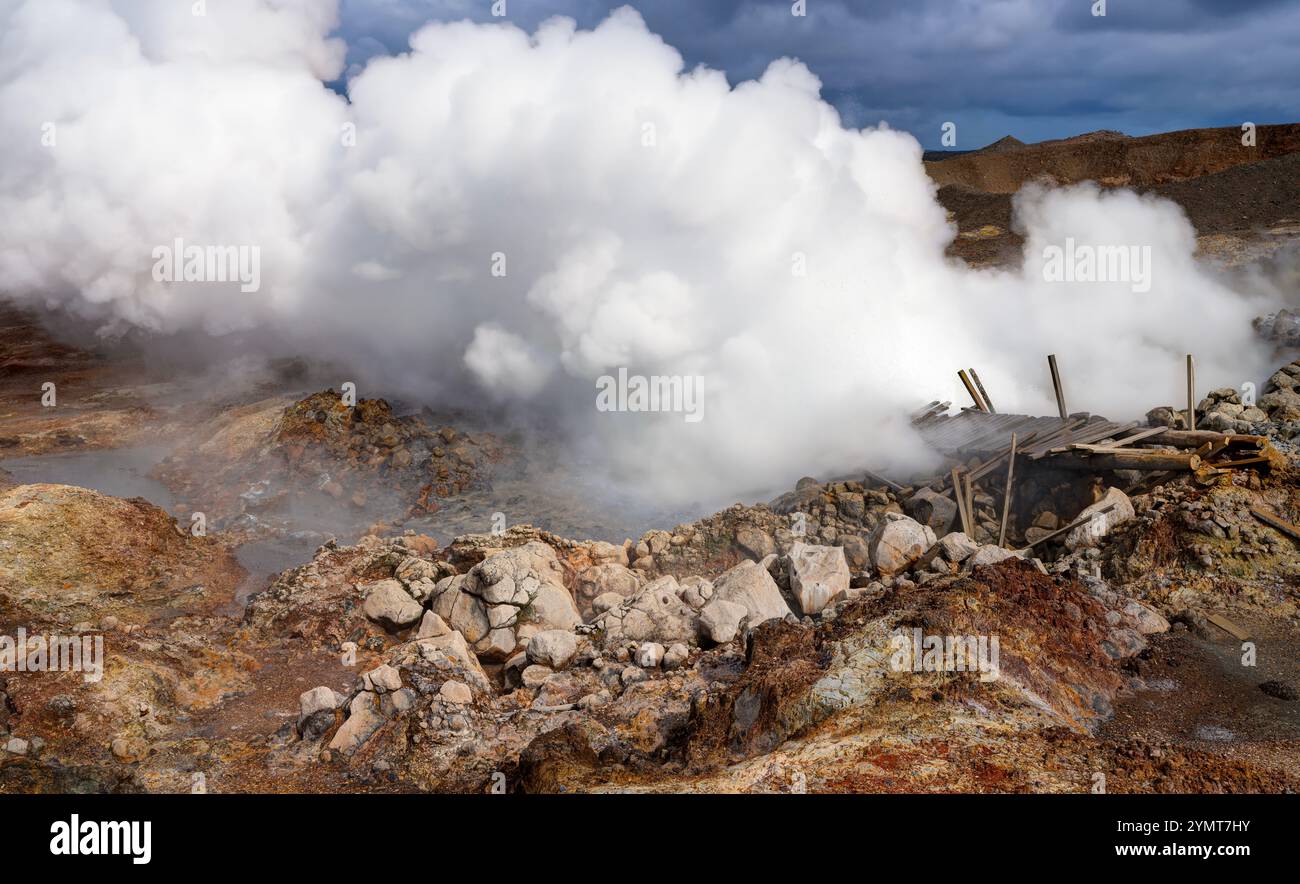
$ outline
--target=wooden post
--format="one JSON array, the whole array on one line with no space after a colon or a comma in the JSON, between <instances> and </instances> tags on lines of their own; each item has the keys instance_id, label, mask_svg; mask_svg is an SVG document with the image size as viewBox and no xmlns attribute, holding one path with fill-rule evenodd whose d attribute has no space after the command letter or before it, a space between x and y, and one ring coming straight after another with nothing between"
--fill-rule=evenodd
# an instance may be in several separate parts
<instances>
[{"instance_id":1,"label":"wooden post","mask_svg":"<svg viewBox=\"0 0 1300 884\"><path fill-rule=\"evenodd\" d=\"M989 413L996 413L996 410L981 381L975 369L971 367L968 371Z\"/></svg>"},{"instance_id":2,"label":"wooden post","mask_svg":"<svg viewBox=\"0 0 1300 884\"><path fill-rule=\"evenodd\" d=\"M977 408L981 411L986 413L990 410L983 400L967 374L964 370L959 370L958 375Z\"/></svg>"},{"instance_id":3,"label":"wooden post","mask_svg":"<svg viewBox=\"0 0 1300 884\"><path fill-rule=\"evenodd\" d=\"M1057 402L1059 415L1062 420L1068 419L1068 413L1065 402L1055 354L1048 357L1050 371L1055 394Z\"/></svg>"},{"instance_id":4,"label":"wooden post","mask_svg":"<svg viewBox=\"0 0 1300 884\"><path fill-rule=\"evenodd\" d=\"M968 518L965 505L965 497L963 491L962 483L957 468L952 468L951 475L953 486L954 498L957 504L963 532L970 536L969 531Z\"/></svg>"},{"instance_id":5,"label":"wooden post","mask_svg":"<svg viewBox=\"0 0 1300 884\"><path fill-rule=\"evenodd\" d=\"M1005 543L1012 489L1017 443L1017 435L1013 433L1011 439L1011 446L1005 487L1002 513L998 541L998 546L1003 547Z\"/></svg>"},{"instance_id":6,"label":"wooden post","mask_svg":"<svg viewBox=\"0 0 1300 884\"><path fill-rule=\"evenodd\" d=\"M1189 354L1186 356L1187 388L1186 430L1192 431L1196 430L1195 408L1196 404L1195 397L1195 367L1193 355Z\"/></svg>"},{"instance_id":7,"label":"wooden post","mask_svg":"<svg viewBox=\"0 0 1300 884\"><path fill-rule=\"evenodd\" d=\"M973 483L970 472L968 470L963 476L965 484L965 507L969 523L970 530L968 536L973 540L975 539L976 523L974 502L973 499Z\"/></svg>"}]
</instances>

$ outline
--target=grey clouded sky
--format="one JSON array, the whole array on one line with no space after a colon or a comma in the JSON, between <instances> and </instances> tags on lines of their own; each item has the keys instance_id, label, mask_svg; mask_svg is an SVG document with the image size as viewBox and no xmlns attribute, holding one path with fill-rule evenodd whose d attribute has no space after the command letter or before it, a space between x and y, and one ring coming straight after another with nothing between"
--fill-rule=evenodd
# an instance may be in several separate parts
<instances>
[{"instance_id":1,"label":"grey clouded sky","mask_svg":"<svg viewBox=\"0 0 1300 884\"><path fill-rule=\"evenodd\" d=\"M772 59L789 55L804 61L824 83L824 94L853 126L883 121L914 133L927 148L938 148L943 122L956 122L960 148L975 148L1009 134L1031 142L1105 128L1137 135L1183 128L1300 121L1300 0L1107 0L1105 18L1092 15L1093 0L806 0L804 18L792 16L790 0L648 0L628 3L603 0L507 0L508 20L530 29L552 15L565 15L590 28L617 6L630 5L639 10L651 28L684 54L688 66L703 64L726 71L733 81L758 76ZM427 20L492 20L492 0L342 0L343 32L354 65L379 52L403 51L409 33Z\"/></svg>"}]
</instances>

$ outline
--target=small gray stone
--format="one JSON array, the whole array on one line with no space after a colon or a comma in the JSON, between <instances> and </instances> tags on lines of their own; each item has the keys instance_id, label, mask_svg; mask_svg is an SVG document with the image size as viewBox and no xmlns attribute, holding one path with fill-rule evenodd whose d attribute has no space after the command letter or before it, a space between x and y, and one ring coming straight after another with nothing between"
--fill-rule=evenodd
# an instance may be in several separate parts
<instances>
[{"instance_id":1,"label":"small gray stone","mask_svg":"<svg viewBox=\"0 0 1300 884\"><path fill-rule=\"evenodd\" d=\"M961 532L953 532L944 536L938 541L941 548L941 553L946 560L950 562L961 563L980 550L980 545Z\"/></svg>"},{"instance_id":2,"label":"small gray stone","mask_svg":"<svg viewBox=\"0 0 1300 884\"><path fill-rule=\"evenodd\" d=\"M641 644L638 648L636 656L637 664L643 668L654 668L658 667L664 655L665 649L661 644L650 642L646 642Z\"/></svg>"},{"instance_id":3,"label":"small gray stone","mask_svg":"<svg viewBox=\"0 0 1300 884\"><path fill-rule=\"evenodd\" d=\"M411 625L421 618L423 610L420 604L395 580L383 580L371 585L363 604L363 612L367 618L391 629L401 629Z\"/></svg>"},{"instance_id":4,"label":"small gray stone","mask_svg":"<svg viewBox=\"0 0 1300 884\"><path fill-rule=\"evenodd\" d=\"M669 671L677 669L684 665L689 658L690 651L687 645L680 643L674 643L665 653L661 665L664 670Z\"/></svg>"},{"instance_id":5,"label":"small gray stone","mask_svg":"<svg viewBox=\"0 0 1300 884\"><path fill-rule=\"evenodd\" d=\"M458 705L466 705L472 702L473 696L471 688L462 682L454 680L450 680L442 684L439 692L441 697L447 702Z\"/></svg>"},{"instance_id":6,"label":"small gray stone","mask_svg":"<svg viewBox=\"0 0 1300 884\"><path fill-rule=\"evenodd\" d=\"M363 675L363 683L366 690L382 693L399 690L402 686L400 672L391 665L384 664Z\"/></svg>"},{"instance_id":7,"label":"small gray stone","mask_svg":"<svg viewBox=\"0 0 1300 884\"><path fill-rule=\"evenodd\" d=\"M562 669L568 665L577 653L577 638L572 632L561 630L545 630L533 636L529 641L527 648L527 656L530 661L551 667L556 670Z\"/></svg>"},{"instance_id":8,"label":"small gray stone","mask_svg":"<svg viewBox=\"0 0 1300 884\"><path fill-rule=\"evenodd\" d=\"M532 689L539 688L553 672L550 668L539 664L535 664L529 666L524 669L521 675L521 680L525 687Z\"/></svg>"}]
</instances>

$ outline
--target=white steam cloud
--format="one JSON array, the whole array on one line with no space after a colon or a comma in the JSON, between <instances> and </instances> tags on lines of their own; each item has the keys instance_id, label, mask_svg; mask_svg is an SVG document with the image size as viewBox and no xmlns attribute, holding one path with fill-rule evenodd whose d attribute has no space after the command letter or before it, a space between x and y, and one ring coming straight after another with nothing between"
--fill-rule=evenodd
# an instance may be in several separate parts
<instances>
[{"instance_id":1,"label":"white steam cloud","mask_svg":"<svg viewBox=\"0 0 1300 884\"><path fill-rule=\"evenodd\" d=\"M195 17L190 3L167 0L0 0L0 290L22 303L69 309L114 331L135 326L163 333L268 330L289 348L352 364L377 392L400 392L437 405L481 400L561 415L577 437L593 442L628 483L647 482L667 495L700 497L778 487L797 476L916 460L905 414L936 396L963 402L954 370L975 365L1000 410L1053 411L1044 354L1059 354L1071 406L1123 418L1180 398L1183 354L1195 353L1203 382L1239 385L1265 371L1248 320L1266 307L1237 295L1197 268L1194 233L1176 205L1088 187L1022 192L1017 207L1027 241L1023 272L973 271L943 255L953 233L911 136L887 129L846 130L810 70L792 59L775 60L760 79L731 87L720 71L684 69L682 58L626 7L589 32L556 18L530 34L510 25L430 24L412 36L409 53L375 59L349 83L347 100L323 86L343 69L334 0L220 0ZM242 294L237 285L155 282L151 251L175 241L261 249L261 290ZM703 419L596 411L596 379L622 368L643 376L703 377ZM1066 243L1150 247L1150 290L1137 294L1129 283L1044 282L1043 248Z\"/></svg>"}]
</instances>

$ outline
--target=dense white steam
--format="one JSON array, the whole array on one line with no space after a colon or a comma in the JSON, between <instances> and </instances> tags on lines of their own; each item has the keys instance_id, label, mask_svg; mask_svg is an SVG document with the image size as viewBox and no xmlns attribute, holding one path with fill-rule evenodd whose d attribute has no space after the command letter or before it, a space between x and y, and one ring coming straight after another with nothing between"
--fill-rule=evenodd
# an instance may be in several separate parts
<instances>
[{"instance_id":1,"label":"dense white steam","mask_svg":"<svg viewBox=\"0 0 1300 884\"><path fill-rule=\"evenodd\" d=\"M220 0L201 18L173 0L0 0L0 289L22 302L62 306L116 329L137 326L163 332L266 329L292 349L353 365L366 393L399 392L437 404L479 399L560 414L577 437L596 440L628 482L647 480L668 495L738 494L779 486L798 476L915 460L905 413L937 396L964 403L954 370L975 365L1000 410L1052 411L1044 354L1059 355L1071 408L1122 417L1180 398L1183 354L1196 353L1201 380L1217 385L1257 379L1263 368L1248 322L1264 305L1248 303L1197 269L1193 231L1176 205L1087 187L1024 191L1017 203L1027 242L1023 272L973 271L944 257L952 232L912 137L889 129L846 130L811 72L794 60L776 60L759 80L730 87L720 71L684 71L681 57L625 8L590 32L556 18L531 35L510 25L432 24L413 35L409 54L373 60L348 86L350 102L321 85L340 72L345 48L327 37L335 23L335 0ZM155 282L152 250L180 238L187 242L260 248L261 291L241 294L238 284ZM703 378L703 419L596 410L596 380L623 368L636 375ZM1066 241L1150 248L1150 291L1119 283L1045 282L1043 249Z\"/></svg>"}]
</instances>

